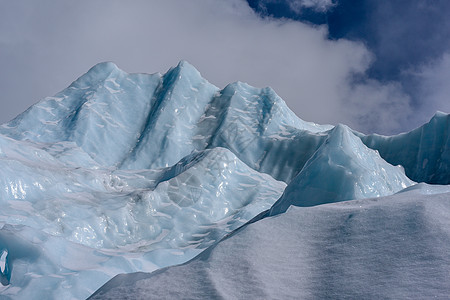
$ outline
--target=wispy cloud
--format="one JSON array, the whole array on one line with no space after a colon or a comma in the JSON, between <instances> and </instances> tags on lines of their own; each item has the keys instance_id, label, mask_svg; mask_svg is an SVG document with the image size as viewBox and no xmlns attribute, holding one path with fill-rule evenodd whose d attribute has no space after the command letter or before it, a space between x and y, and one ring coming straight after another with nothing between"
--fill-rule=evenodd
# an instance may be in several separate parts
<instances>
[{"instance_id":1,"label":"wispy cloud","mask_svg":"<svg viewBox=\"0 0 450 300\"><path fill-rule=\"evenodd\" d=\"M221 87L231 82L239 80L258 87L271 86L302 119L323 123L346 123L361 131L395 132L404 127L404 121L397 114L407 116L411 114L410 99L403 93L399 83L384 83L363 78L373 60L373 55L363 44L342 39L329 41L327 27L314 27L300 22L258 17L243 0L222 1L218 0L118 1L93 1L59 2L44 0L38 2L29 0L9 3L2 2L0 13L0 63L2 70L0 77L0 87L2 91L0 119L5 122L42 97L54 94L96 63L102 61L114 61L124 70L130 72L163 72L184 58L196 66L209 81ZM331 5L332 1L314 1L318 5ZM360 78L356 84L354 78Z\"/></svg>"},{"instance_id":2,"label":"wispy cloud","mask_svg":"<svg viewBox=\"0 0 450 300\"><path fill-rule=\"evenodd\" d=\"M413 77L417 85L416 89L417 93L417 98L422 99L422 101L418 101L417 106L422 118L425 118L432 114L437 110L440 110L446 112L450 112L450 52L447 52L429 63L415 68L414 70L410 70L406 73Z\"/></svg>"},{"instance_id":3,"label":"wispy cloud","mask_svg":"<svg viewBox=\"0 0 450 300\"><path fill-rule=\"evenodd\" d=\"M372 79L367 79L360 83L349 82L343 89L344 95L341 100L343 103L340 113L345 116L348 121L348 125L354 128L359 129L367 133L374 132L385 134L393 134L401 132L406 128L413 129L409 126L413 111L411 104L411 97L403 91L400 83L396 82L380 83L382 82Z\"/></svg>"},{"instance_id":4,"label":"wispy cloud","mask_svg":"<svg viewBox=\"0 0 450 300\"><path fill-rule=\"evenodd\" d=\"M337 0L260 0L258 1L253 1L257 3L259 11L268 12L270 6L277 5L275 6L285 7L298 14L300 14L306 9L310 9L317 12L324 12L337 5Z\"/></svg>"},{"instance_id":5,"label":"wispy cloud","mask_svg":"<svg viewBox=\"0 0 450 300\"><path fill-rule=\"evenodd\" d=\"M305 8L309 8L318 11L325 11L331 8L336 5L336 1L330 0L290 0L292 1L288 1L288 3L291 9L296 12L299 13Z\"/></svg>"}]
</instances>

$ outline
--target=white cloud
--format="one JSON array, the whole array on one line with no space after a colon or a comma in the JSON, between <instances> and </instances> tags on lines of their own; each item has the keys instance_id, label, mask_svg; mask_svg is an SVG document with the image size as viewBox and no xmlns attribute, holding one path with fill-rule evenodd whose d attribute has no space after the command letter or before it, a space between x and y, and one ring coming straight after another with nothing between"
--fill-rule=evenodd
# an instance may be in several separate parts
<instances>
[{"instance_id":1,"label":"white cloud","mask_svg":"<svg viewBox=\"0 0 450 300\"><path fill-rule=\"evenodd\" d=\"M409 74L413 76L418 84L418 97L422 100L418 106L418 111L421 113L420 120L428 119L438 110L450 113L450 53L444 53L442 56L427 64L416 69L416 71L410 71Z\"/></svg>"},{"instance_id":2,"label":"white cloud","mask_svg":"<svg viewBox=\"0 0 450 300\"><path fill-rule=\"evenodd\" d=\"M264 19L257 16L243 0L185 0L85 1L28 1L25 5L13 5L7 10L0 10L0 20L4 17L12 21L17 15L22 17L12 25L0 26L0 41L2 49L9 50L0 52L0 64L4 67L0 76L0 88L4 91L2 101L3 112L2 121L12 117L40 98L53 94L62 89L93 65L101 61L114 61L124 70L130 72L163 72L183 58L188 60L211 82L221 87L233 81L243 81L258 87L271 86L302 119L323 123L347 123L362 131L389 130L388 123L396 112L409 110L408 101L395 84L384 85L370 80L364 84L354 85L350 79L356 74L363 75L372 60L372 55L362 44L345 40L328 41L326 27L313 27L299 22ZM374 120L368 122L363 118L374 111L387 121L380 128ZM325 4L331 1L315 1ZM9 101L15 101L8 109Z\"/></svg>"},{"instance_id":3,"label":"white cloud","mask_svg":"<svg viewBox=\"0 0 450 300\"><path fill-rule=\"evenodd\" d=\"M411 105L411 98L403 90L400 84L396 82L382 83L372 79L366 79L363 83L353 84L349 82L345 90L342 98L344 103L341 107L340 113L348 120L348 125L353 128L362 130L367 133L374 132L385 134L393 134L398 133L407 128L410 120L413 114L413 109Z\"/></svg>"},{"instance_id":4,"label":"white cloud","mask_svg":"<svg viewBox=\"0 0 450 300\"><path fill-rule=\"evenodd\" d=\"M283 3L287 5L293 12L297 13L301 13L305 8L312 9L318 12L325 12L331 8L337 5L337 0L260 0L258 2L259 8L265 11L267 6L270 4L279 3Z\"/></svg>"},{"instance_id":5,"label":"white cloud","mask_svg":"<svg viewBox=\"0 0 450 300\"><path fill-rule=\"evenodd\" d=\"M287 1L289 5L292 10L298 13L300 13L302 9L306 8L310 8L320 12L324 12L328 10L336 5L336 2L332 0L290 0L292 1Z\"/></svg>"}]
</instances>

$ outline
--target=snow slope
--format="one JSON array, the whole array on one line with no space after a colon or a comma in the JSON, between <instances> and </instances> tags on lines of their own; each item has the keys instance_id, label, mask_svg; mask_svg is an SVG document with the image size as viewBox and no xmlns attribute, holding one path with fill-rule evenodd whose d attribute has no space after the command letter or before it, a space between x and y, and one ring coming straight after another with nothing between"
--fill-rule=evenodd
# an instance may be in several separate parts
<instances>
[{"instance_id":1,"label":"snow slope","mask_svg":"<svg viewBox=\"0 0 450 300\"><path fill-rule=\"evenodd\" d=\"M186 264L162 269L153 273L139 273L118 275L96 292L90 299L181 299L399 299L447 299L450 292L450 254L447 249L450 242L450 187L419 185L408 191L390 196L342 202L310 207L291 207L286 213L263 219L242 228L215 246L211 247Z\"/></svg>"}]
</instances>

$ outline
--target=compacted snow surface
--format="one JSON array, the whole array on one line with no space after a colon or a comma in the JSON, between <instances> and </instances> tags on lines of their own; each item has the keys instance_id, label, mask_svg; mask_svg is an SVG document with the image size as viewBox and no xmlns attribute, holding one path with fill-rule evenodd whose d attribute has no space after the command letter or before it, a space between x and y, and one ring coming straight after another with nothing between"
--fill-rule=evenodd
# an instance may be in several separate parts
<instances>
[{"instance_id":1,"label":"compacted snow surface","mask_svg":"<svg viewBox=\"0 0 450 300\"><path fill-rule=\"evenodd\" d=\"M343 125L320 125L300 120L270 88L258 89L238 81L220 89L203 79L195 68L185 61L163 74L127 74L112 63L99 63L63 91L36 104L10 122L0 126L0 299L84 299L92 295L92 299L187 298L443 298L450 293L450 259L447 249L450 244L450 116L439 111L427 124L410 132L391 137L361 134Z\"/></svg>"},{"instance_id":2,"label":"compacted snow surface","mask_svg":"<svg viewBox=\"0 0 450 300\"><path fill-rule=\"evenodd\" d=\"M450 187L438 194L425 196L421 189L384 197L350 201L302 208L292 207L284 214L262 219L239 230L230 237L211 247L186 264L163 269L153 273L140 273L119 275L102 287L91 299L162 299L166 298L179 299L248 299L249 294L254 299L448 299L450 287L450 253L447 248L450 243Z\"/></svg>"}]
</instances>

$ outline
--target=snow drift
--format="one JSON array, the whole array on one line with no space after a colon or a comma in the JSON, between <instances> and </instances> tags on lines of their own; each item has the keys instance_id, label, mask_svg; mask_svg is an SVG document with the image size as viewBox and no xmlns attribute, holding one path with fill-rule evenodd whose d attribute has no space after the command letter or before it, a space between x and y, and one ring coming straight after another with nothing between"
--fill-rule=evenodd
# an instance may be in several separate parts
<instances>
[{"instance_id":1,"label":"snow drift","mask_svg":"<svg viewBox=\"0 0 450 300\"><path fill-rule=\"evenodd\" d=\"M446 299L450 291L450 255L447 249L450 242L450 188L436 190L437 194L424 195L429 186L385 197L342 202L310 207L291 207L286 213L255 222L237 231L230 237L211 247L186 264L162 269L153 273L139 273L118 275L96 292L90 299L148 299L149 295L154 298L221 299L248 299L249 295L259 299L392 299Z\"/></svg>"}]
</instances>

